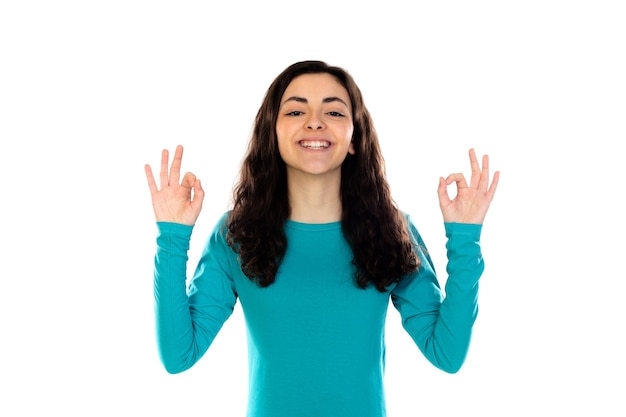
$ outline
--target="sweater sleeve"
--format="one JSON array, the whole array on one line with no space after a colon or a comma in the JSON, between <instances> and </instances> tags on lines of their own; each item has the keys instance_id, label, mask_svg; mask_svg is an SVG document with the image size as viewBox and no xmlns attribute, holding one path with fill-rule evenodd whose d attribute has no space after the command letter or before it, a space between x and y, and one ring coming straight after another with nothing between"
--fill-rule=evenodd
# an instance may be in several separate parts
<instances>
[{"instance_id":1,"label":"sweater sleeve","mask_svg":"<svg viewBox=\"0 0 626 417\"><path fill-rule=\"evenodd\" d=\"M205 353L224 323L232 313L236 300L236 293L228 264L227 245L218 224L205 246L193 277L187 287L186 275L189 244L193 226L170 223L159 222L155 260L154 281L155 312L157 344L160 358L166 370L171 373L179 373L192 367Z\"/></svg>"},{"instance_id":2,"label":"sweater sleeve","mask_svg":"<svg viewBox=\"0 0 626 417\"><path fill-rule=\"evenodd\" d=\"M419 270L403 278L392 291L391 300L400 313L403 326L415 342L426 358L435 366L448 373L455 373L460 369L465 360L469 348L472 330L478 311L477 299L479 279L484 269L484 264L480 247L480 233L483 226L475 224L445 223L447 256L448 260L447 267L448 278L445 287L445 291L441 290L434 267L421 238L411 223L411 231L419 247L418 252L421 263Z\"/></svg>"}]
</instances>

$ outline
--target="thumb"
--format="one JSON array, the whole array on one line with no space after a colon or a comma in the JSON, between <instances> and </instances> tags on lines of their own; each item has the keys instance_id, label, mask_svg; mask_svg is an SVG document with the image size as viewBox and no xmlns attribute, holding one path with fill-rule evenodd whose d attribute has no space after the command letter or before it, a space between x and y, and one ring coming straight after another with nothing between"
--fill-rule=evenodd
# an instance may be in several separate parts
<instances>
[{"instance_id":1,"label":"thumb","mask_svg":"<svg viewBox=\"0 0 626 417\"><path fill-rule=\"evenodd\" d=\"M205 193L201 185L201 183L199 179L198 178L193 185L193 199L191 203L194 210L194 211L198 212L201 210L203 201L205 194Z\"/></svg>"},{"instance_id":2,"label":"thumb","mask_svg":"<svg viewBox=\"0 0 626 417\"><path fill-rule=\"evenodd\" d=\"M442 177L440 177L439 181L439 185L437 191L440 205L442 208L447 206L451 201L448 194L447 188L447 184L446 180Z\"/></svg>"}]
</instances>

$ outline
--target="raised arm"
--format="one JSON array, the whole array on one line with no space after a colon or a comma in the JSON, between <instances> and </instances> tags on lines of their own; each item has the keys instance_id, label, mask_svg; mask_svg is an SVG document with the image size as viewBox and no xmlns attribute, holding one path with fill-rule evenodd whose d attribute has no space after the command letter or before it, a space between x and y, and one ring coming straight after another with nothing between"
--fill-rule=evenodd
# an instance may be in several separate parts
<instances>
[{"instance_id":1,"label":"raised arm","mask_svg":"<svg viewBox=\"0 0 626 417\"><path fill-rule=\"evenodd\" d=\"M180 182L180 171L182 162L183 146L177 145L171 167L169 167L169 150L162 150L159 187L158 188L150 166L145 164L145 171L151 195L155 217L158 222L169 222L187 225L194 225L201 211L204 194L200 181L194 174L187 172Z\"/></svg>"},{"instance_id":2,"label":"raised arm","mask_svg":"<svg viewBox=\"0 0 626 417\"><path fill-rule=\"evenodd\" d=\"M236 294L228 270L228 246L221 234L223 223L218 224L204 249L191 282L187 288L187 266L189 246L192 230L201 210L204 194L199 180L191 173L187 173L180 179L183 150L182 146L177 146L170 168L168 151L163 149L160 170L160 184L158 188L149 165L144 166L158 228L154 275L155 314L157 345L162 363L169 373L178 373L190 368L202 357L225 321L231 314L236 301Z\"/></svg>"},{"instance_id":3,"label":"raised arm","mask_svg":"<svg viewBox=\"0 0 626 417\"><path fill-rule=\"evenodd\" d=\"M455 373L461 368L469 348L473 326L478 312L478 282L485 268L480 245L480 236L483 222L496 190L500 172L495 173L490 185L488 156L483 156L481 169L474 151L470 149L469 154L472 173L469 186L461 173L455 173L440 179L438 190L440 207L444 218L447 241L446 245L448 261L446 268L448 275L444 292L440 287L432 262L415 227L411 223L411 232L422 249L420 253L422 264L419 271L404 278L392 291L392 300L402 317L404 327L430 362L446 372ZM454 183L457 187L457 196L451 200L446 187Z\"/></svg>"}]
</instances>

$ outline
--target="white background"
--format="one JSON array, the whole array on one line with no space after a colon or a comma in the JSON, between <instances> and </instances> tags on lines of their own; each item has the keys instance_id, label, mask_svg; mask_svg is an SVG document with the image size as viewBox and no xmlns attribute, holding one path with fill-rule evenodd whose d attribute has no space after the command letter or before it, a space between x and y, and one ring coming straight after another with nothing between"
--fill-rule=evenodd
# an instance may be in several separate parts
<instances>
[{"instance_id":1,"label":"white background","mask_svg":"<svg viewBox=\"0 0 626 417\"><path fill-rule=\"evenodd\" d=\"M1 416L68 415L243 416L246 403L247 364L245 334L239 305L203 359L191 371L169 376L159 363L154 340L152 282L155 227L142 165L158 165L160 150L185 145L184 169L195 172L209 194L192 239L190 273L210 228L230 203L230 193L257 109L271 80L288 65L301 59L321 59L348 69L360 85L379 132L395 199L414 219L434 257L443 284L446 278L443 228L436 198L437 177L456 171L468 172L467 149L491 155L492 168L502 170L501 183L484 227L483 242L486 270L481 282L480 311L467 363L457 375L447 375L429 365L401 328L396 310L389 309L386 385L389 417L475 415L624 415L625 360L623 143L626 138L626 15L616 1L285 2L274 0L241 2L127 1L4 1L0 6L0 199L0 335Z\"/></svg>"}]
</instances>

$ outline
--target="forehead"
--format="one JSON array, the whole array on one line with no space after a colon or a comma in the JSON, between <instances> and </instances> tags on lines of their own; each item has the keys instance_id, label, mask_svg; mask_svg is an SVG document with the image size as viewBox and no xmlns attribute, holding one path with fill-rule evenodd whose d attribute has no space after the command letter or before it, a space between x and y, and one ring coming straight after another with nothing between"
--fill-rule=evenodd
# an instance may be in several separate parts
<instances>
[{"instance_id":1,"label":"forehead","mask_svg":"<svg viewBox=\"0 0 626 417\"><path fill-rule=\"evenodd\" d=\"M299 96L312 99L316 98L337 97L341 98L348 103L350 98L348 92L333 75L326 73L321 73L317 74L306 74L300 75L294 78L287 87L283 95L283 98L294 96Z\"/></svg>"}]
</instances>

